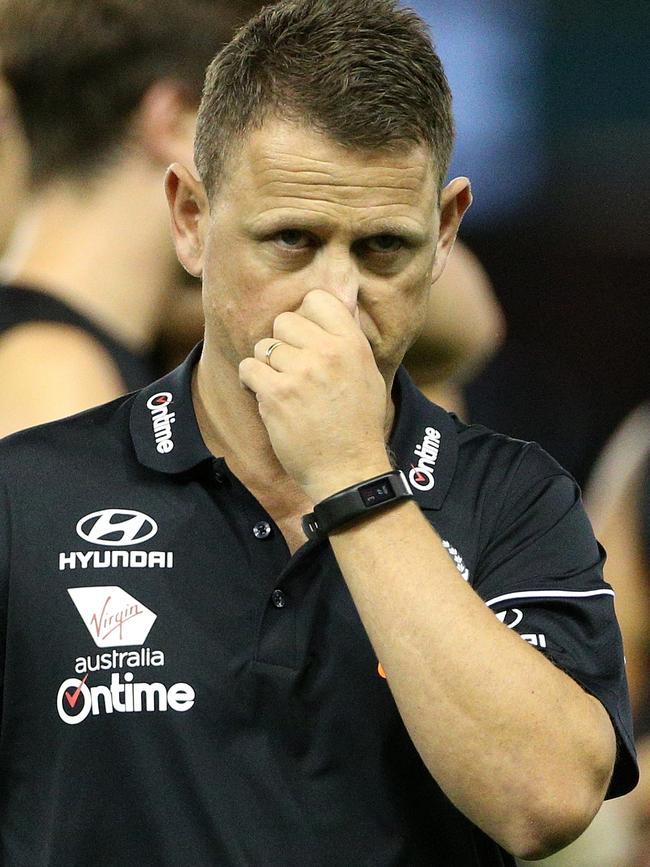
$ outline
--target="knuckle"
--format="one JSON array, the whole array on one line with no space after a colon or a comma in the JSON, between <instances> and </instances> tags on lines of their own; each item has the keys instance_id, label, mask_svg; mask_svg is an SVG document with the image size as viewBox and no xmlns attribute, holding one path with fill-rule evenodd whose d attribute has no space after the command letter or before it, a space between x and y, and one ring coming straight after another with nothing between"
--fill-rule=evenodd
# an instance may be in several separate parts
<instances>
[{"instance_id":1,"label":"knuckle","mask_svg":"<svg viewBox=\"0 0 650 867\"><path fill-rule=\"evenodd\" d=\"M303 381L311 386L318 385L318 386L322 385L323 381L326 377L324 376L322 366L310 365L305 365L300 371Z\"/></svg>"},{"instance_id":2,"label":"knuckle","mask_svg":"<svg viewBox=\"0 0 650 867\"><path fill-rule=\"evenodd\" d=\"M274 402L281 403L286 402L292 395L294 390L291 382L285 377L275 383L271 389L269 395Z\"/></svg>"},{"instance_id":3,"label":"knuckle","mask_svg":"<svg viewBox=\"0 0 650 867\"><path fill-rule=\"evenodd\" d=\"M323 293L322 290L315 289L310 291L304 296L302 304L302 308L308 310L313 310L318 304L321 297Z\"/></svg>"},{"instance_id":4,"label":"knuckle","mask_svg":"<svg viewBox=\"0 0 650 867\"><path fill-rule=\"evenodd\" d=\"M290 325L293 318L296 315L288 310L277 315L274 320L273 327L273 335L277 337L277 332L288 325Z\"/></svg>"},{"instance_id":5,"label":"knuckle","mask_svg":"<svg viewBox=\"0 0 650 867\"><path fill-rule=\"evenodd\" d=\"M329 340L324 340L321 345L319 351L322 359L329 365L338 364L342 356L340 347L336 342Z\"/></svg>"}]
</instances>

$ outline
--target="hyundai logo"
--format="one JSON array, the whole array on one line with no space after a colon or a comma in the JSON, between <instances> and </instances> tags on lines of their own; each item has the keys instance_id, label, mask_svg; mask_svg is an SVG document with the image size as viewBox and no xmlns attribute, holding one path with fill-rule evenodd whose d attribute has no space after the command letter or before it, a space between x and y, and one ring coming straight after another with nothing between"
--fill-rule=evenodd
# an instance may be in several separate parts
<instances>
[{"instance_id":1,"label":"hyundai logo","mask_svg":"<svg viewBox=\"0 0 650 867\"><path fill-rule=\"evenodd\" d=\"M496 613L496 617L509 628L512 629L519 625L524 616L522 611L519 609L511 609Z\"/></svg>"},{"instance_id":2,"label":"hyundai logo","mask_svg":"<svg viewBox=\"0 0 650 867\"><path fill-rule=\"evenodd\" d=\"M76 531L81 538L93 544L112 546L121 546L139 544L152 538L158 532L158 526L152 518L138 511L127 509L104 509L89 514L80 519L76 526Z\"/></svg>"}]
</instances>

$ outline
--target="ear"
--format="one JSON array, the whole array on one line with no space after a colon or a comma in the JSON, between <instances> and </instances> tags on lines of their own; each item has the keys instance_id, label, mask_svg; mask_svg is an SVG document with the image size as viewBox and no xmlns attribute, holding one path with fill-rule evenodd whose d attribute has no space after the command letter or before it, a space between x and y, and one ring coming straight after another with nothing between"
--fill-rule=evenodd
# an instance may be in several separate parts
<instances>
[{"instance_id":1,"label":"ear","mask_svg":"<svg viewBox=\"0 0 650 867\"><path fill-rule=\"evenodd\" d=\"M166 166L176 161L193 167L193 144L196 122L196 109L189 100L186 90L176 82L169 80L159 80L152 84L145 93L140 103L136 114L135 127L140 143L144 150L156 164Z\"/></svg>"},{"instance_id":2,"label":"ear","mask_svg":"<svg viewBox=\"0 0 650 867\"><path fill-rule=\"evenodd\" d=\"M452 249L464 214L472 202L471 188L469 179L465 177L459 177L452 180L443 190L441 194L440 213L440 226L435 258L432 275L432 282L436 281L443 272L449 255Z\"/></svg>"},{"instance_id":3,"label":"ear","mask_svg":"<svg viewBox=\"0 0 650 867\"><path fill-rule=\"evenodd\" d=\"M203 268L204 243L209 221L209 205L204 186L188 169L178 163L174 163L168 168L165 178L165 190L170 212L171 228L178 259L187 272L196 277L201 277Z\"/></svg>"}]
</instances>

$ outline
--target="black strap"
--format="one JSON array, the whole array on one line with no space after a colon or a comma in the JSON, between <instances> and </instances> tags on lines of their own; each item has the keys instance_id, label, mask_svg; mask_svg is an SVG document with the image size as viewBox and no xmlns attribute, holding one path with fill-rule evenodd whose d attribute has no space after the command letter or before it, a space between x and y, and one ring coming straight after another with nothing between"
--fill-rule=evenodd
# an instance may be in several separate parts
<instances>
[{"instance_id":1,"label":"black strap","mask_svg":"<svg viewBox=\"0 0 650 867\"><path fill-rule=\"evenodd\" d=\"M403 499L413 498L411 487L402 471L396 470L380 475L344 489L327 498L316 505L313 512L302 517L302 528L308 539L323 539L333 530L366 515L370 512Z\"/></svg>"}]
</instances>

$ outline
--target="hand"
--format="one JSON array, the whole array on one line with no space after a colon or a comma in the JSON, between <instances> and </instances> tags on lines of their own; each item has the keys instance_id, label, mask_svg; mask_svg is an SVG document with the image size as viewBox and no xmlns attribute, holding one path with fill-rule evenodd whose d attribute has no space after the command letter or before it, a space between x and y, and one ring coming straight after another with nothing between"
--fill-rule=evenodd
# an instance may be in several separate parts
<instances>
[{"instance_id":1,"label":"hand","mask_svg":"<svg viewBox=\"0 0 650 867\"><path fill-rule=\"evenodd\" d=\"M281 313L274 321L272 337L264 338L255 345L253 358L244 358L239 367L240 381L256 395L261 418L266 427L273 450L286 471L315 503L345 487L390 470L384 438L387 404L385 383L376 365L370 345L354 317L340 300L328 291L314 290L306 295L298 311ZM276 341L282 341L273 351L267 364L266 351Z\"/></svg>"}]
</instances>

